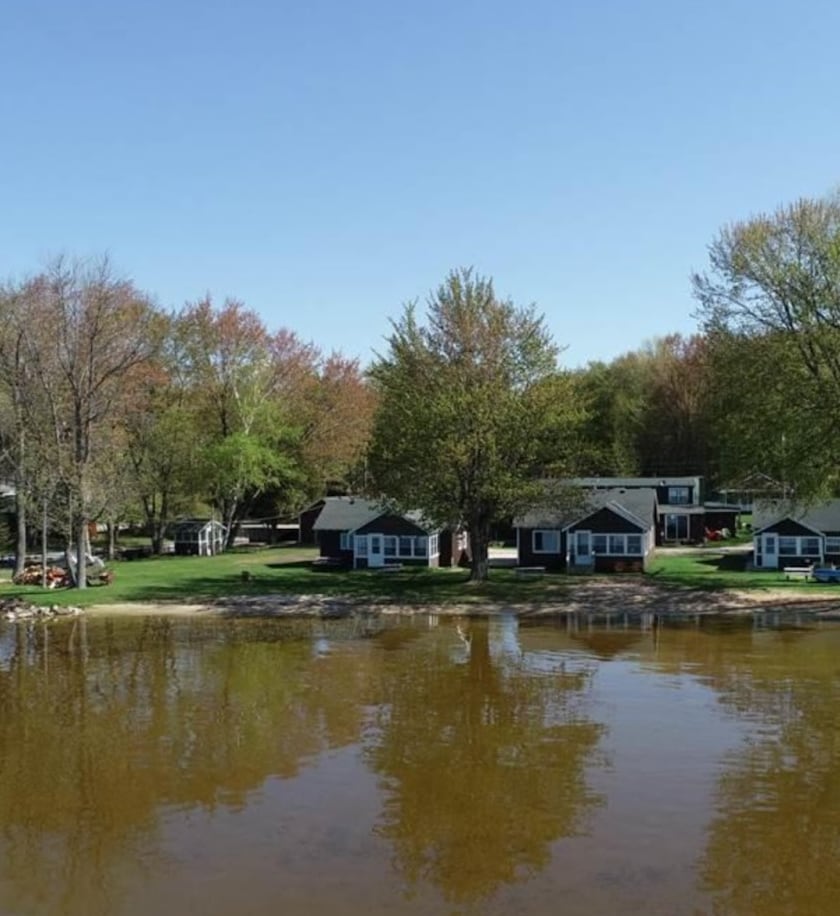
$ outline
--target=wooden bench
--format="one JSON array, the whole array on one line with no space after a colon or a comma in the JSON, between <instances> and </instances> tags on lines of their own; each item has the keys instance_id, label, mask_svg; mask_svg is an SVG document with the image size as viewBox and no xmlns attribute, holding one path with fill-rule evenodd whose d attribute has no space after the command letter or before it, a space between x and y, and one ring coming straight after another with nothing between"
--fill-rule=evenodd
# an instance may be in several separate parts
<instances>
[{"instance_id":1,"label":"wooden bench","mask_svg":"<svg viewBox=\"0 0 840 916\"><path fill-rule=\"evenodd\" d=\"M796 579L811 580L813 577L813 567L807 566L802 567L784 567L783 572L787 580Z\"/></svg>"},{"instance_id":2,"label":"wooden bench","mask_svg":"<svg viewBox=\"0 0 840 916\"><path fill-rule=\"evenodd\" d=\"M543 566L519 566L515 568L515 575L518 577L523 577L527 578L534 577L541 577L546 572L546 568Z\"/></svg>"}]
</instances>

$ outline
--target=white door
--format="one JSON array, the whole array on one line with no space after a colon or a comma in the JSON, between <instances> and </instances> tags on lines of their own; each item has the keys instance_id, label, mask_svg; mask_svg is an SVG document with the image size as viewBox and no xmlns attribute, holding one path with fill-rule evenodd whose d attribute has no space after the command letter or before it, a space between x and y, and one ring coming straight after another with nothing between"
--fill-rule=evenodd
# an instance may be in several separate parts
<instances>
[{"instance_id":1,"label":"white door","mask_svg":"<svg viewBox=\"0 0 840 916\"><path fill-rule=\"evenodd\" d=\"M580 530L576 532L576 562L582 565L586 565L590 563L592 559L591 552L591 531Z\"/></svg>"},{"instance_id":2,"label":"white door","mask_svg":"<svg viewBox=\"0 0 840 916\"><path fill-rule=\"evenodd\" d=\"M762 568L777 568L778 564L778 546L777 535L773 534L765 534L764 539L762 559Z\"/></svg>"},{"instance_id":3,"label":"white door","mask_svg":"<svg viewBox=\"0 0 840 916\"><path fill-rule=\"evenodd\" d=\"M383 536L379 534L370 534L368 537L368 563L369 567L380 567L384 565L383 542Z\"/></svg>"}]
</instances>

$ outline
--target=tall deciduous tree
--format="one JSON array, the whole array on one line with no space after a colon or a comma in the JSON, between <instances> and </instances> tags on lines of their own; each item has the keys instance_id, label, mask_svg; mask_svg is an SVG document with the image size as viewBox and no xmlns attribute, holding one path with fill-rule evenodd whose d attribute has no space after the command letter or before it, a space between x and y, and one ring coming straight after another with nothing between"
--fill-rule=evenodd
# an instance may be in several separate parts
<instances>
[{"instance_id":1,"label":"tall deciduous tree","mask_svg":"<svg viewBox=\"0 0 840 916\"><path fill-rule=\"evenodd\" d=\"M15 488L16 535L15 540L15 576L24 570L27 545L27 498L29 494L30 475L26 472L29 461L28 433L33 421L33 372L27 353L27 318L24 298L19 287L11 286L0 291L0 392L3 396L0 406L0 415L3 419L0 446L4 460L0 466L5 472L7 468Z\"/></svg>"},{"instance_id":2,"label":"tall deciduous tree","mask_svg":"<svg viewBox=\"0 0 840 916\"><path fill-rule=\"evenodd\" d=\"M426 325L419 323L414 303L405 307L388 340L388 353L378 358L370 371L380 400L373 431L369 465L373 480L381 494L408 509L419 509L438 524L465 524L471 537L471 579L476 582L487 578L489 537L492 523L509 518L541 497L540 475L556 470L565 456L565 436L576 414L568 379L558 371L558 349L534 307L521 308L496 296L492 282L462 268L451 272L428 301Z\"/></svg>"},{"instance_id":3,"label":"tall deciduous tree","mask_svg":"<svg viewBox=\"0 0 840 916\"><path fill-rule=\"evenodd\" d=\"M237 525L250 502L259 492L297 475L294 449L300 432L294 427L286 399L299 376L310 370L316 350L285 329L270 335L259 317L237 300L228 300L217 310L208 298L186 307L177 318L177 329L180 363L193 393L197 425L202 443L202 460L199 464L207 496L220 512L230 544Z\"/></svg>"},{"instance_id":4,"label":"tall deciduous tree","mask_svg":"<svg viewBox=\"0 0 840 916\"><path fill-rule=\"evenodd\" d=\"M750 444L755 454L776 455L781 470L803 499L837 486L840 454L835 433L840 423L840 194L820 199L806 199L722 229L709 248L710 269L693 277L694 291L700 303L700 315L724 358L740 361L741 372L729 374L739 398L742 424L750 430ZM748 405L758 401L774 408L767 424L751 418ZM805 440L812 444L807 450L798 447ZM785 391L778 390L780 379L784 379Z\"/></svg>"},{"instance_id":5,"label":"tall deciduous tree","mask_svg":"<svg viewBox=\"0 0 840 916\"><path fill-rule=\"evenodd\" d=\"M25 329L27 360L35 375L47 416L40 430L39 459L50 462L66 495L77 561L76 585L86 587L86 556L88 524L94 516L97 484L95 469L100 450L109 448L113 440L113 428L130 407L134 373L151 357L155 336L152 332L155 311L148 299L130 281L116 275L107 259L86 261L58 258L24 288L29 321Z\"/></svg>"}]
</instances>

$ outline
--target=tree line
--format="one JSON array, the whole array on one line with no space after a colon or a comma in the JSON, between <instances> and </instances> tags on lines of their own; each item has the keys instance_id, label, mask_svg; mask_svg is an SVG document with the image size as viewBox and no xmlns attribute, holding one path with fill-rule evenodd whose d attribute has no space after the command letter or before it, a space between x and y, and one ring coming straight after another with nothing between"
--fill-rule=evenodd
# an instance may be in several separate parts
<instances>
[{"instance_id":1,"label":"tree line","mask_svg":"<svg viewBox=\"0 0 840 916\"><path fill-rule=\"evenodd\" d=\"M374 396L357 361L337 353L325 354L287 329L270 332L256 313L232 298L219 305L204 297L175 311L164 310L132 282L118 275L107 259L88 261L58 258L39 274L5 287L0 294L0 366L3 474L15 485L16 565L22 566L33 526L59 531L78 556L78 585L84 587L89 523L141 522L159 553L167 525L176 517L211 510L225 525L232 540L238 522L255 509L274 516L294 512L308 495L334 486L354 487L372 420Z\"/></svg>"},{"instance_id":2,"label":"tree line","mask_svg":"<svg viewBox=\"0 0 840 916\"><path fill-rule=\"evenodd\" d=\"M326 354L288 329L273 331L240 301L200 299L174 311L165 311L103 259L93 262L59 258L39 273L0 291L0 401L2 472L16 485L16 554L22 563L29 527L41 514L82 554L89 522L142 521L157 552L168 524L177 516L212 509L232 537L246 515L287 516L329 490L386 498L437 522L467 526L472 542L472 579L485 579L491 526L546 498L545 481L567 475L703 475L714 486L732 485L755 472L781 482L802 501L834 493L838 484L837 428L840 417L840 195L801 201L723 228L709 246L707 269L691 278L697 305L697 333L664 336L612 360L569 371L561 365L562 352L535 306L520 306L497 295L491 280L465 268L453 270L425 301L404 305L384 346L367 368L339 353Z\"/></svg>"}]
</instances>

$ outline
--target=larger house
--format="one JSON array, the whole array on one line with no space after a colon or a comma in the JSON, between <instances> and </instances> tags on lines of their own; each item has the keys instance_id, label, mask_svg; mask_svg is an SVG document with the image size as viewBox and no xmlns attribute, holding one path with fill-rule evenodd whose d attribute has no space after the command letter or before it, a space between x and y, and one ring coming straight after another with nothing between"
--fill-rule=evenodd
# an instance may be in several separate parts
<instances>
[{"instance_id":1,"label":"larger house","mask_svg":"<svg viewBox=\"0 0 840 916\"><path fill-rule=\"evenodd\" d=\"M710 532L726 528L735 531L741 507L721 502L708 502L703 500L703 478L698 476L678 477L586 477L569 479L566 483L591 490L638 489L654 489L657 501L657 517L656 538L657 544L701 543Z\"/></svg>"},{"instance_id":2,"label":"larger house","mask_svg":"<svg viewBox=\"0 0 840 916\"><path fill-rule=\"evenodd\" d=\"M754 508L753 525L754 566L760 569L781 569L785 567L812 565L818 566L830 563L840 564L840 499L832 499L812 506L801 506L788 502L756 504Z\"/></svg>"},{"instance_id":3,"label":"larger house","mask_svg":"<svg viewBox=\"0 0 840 916\"><path fill-rule=\"evenodd\" d=\"M465 559L467 548L466 534L462 531L443 528L428 521L418 512L401 513L380 502L356 497L325 497L320 511L312 526L322 559L354 568L375 568L395 565L432 567L458 565Z\"/></svg>"},{"instance_id":4,"label":"larger house","mask_svg":"<svg viewBox=\"0 0 840 916\"><path fill-rule=\"evenodd\" d=\"M574 572L603 571L643 571L653 552L656 540L656 491L652 488L619 488L587 489L573 507L548 505L535 508L516 519L518 563L520 567L538 566L549 570Z\"/></svg>"}]
</instances>

